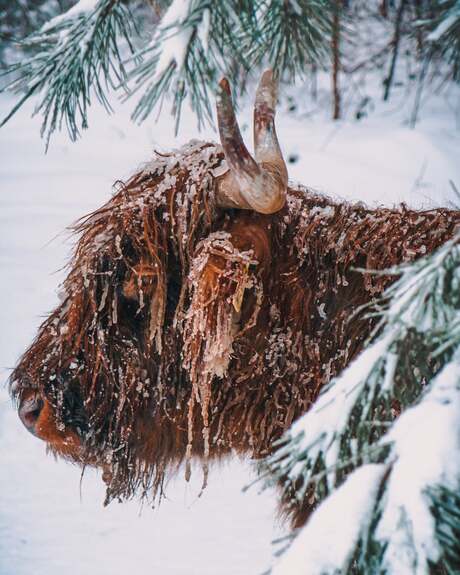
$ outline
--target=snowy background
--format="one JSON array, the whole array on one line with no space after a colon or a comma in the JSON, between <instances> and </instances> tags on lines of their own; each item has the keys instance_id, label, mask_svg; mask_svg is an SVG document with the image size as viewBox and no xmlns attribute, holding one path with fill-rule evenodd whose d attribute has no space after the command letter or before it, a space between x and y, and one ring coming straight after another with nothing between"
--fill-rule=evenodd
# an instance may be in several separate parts
<instances>
[{"instance_id":1,"label":"snowy background","mask_svg":"<svg viewBox=\"0 0 460 575\"><path fill-rule=\"evenodd\" d=\"M234 461L211 473L210 484L201 498L197 499L201 482L199 469L188 486L181 475L167 491L169 498L155 511L133 502L102 507L104 491L100 477L88 471L80 484L80 470L46 455L44 446L22 427L3 386L0 390L0 575L124 575L128 571L137 575L156 573L163 575L258 575L268 567L272 550L269 542L281 532L276 523L275 496L267 492L259 495L256 488L242 494L241 489L254 477L249 464ZM211 130L198 135L194 119L185 114L178 139L174 138L172 118L164 111L156 124L153 119L139 128L129 122L129 105L119 109L110 117L97 107L90 111L90 129L78 143L70 143L65 133L54 137L47 155L39 135L40 119L29 119L34 106L28 104L0 133L0 270L0 380L5 381L17 359L31 341L41 320L57 303L57 288L64 275L63 267L73 245L65 226L108 200L114 180L126 178L157 149L175 147L193 137L217 138ZM452 89L441 96L431 96L423 105L421 119L415 130L408 127L411 102L404 92L385 107L376 106L369 118L331 123L325 110L315 113L300 106L288 115L286 100L278 117L279 137L286 157L295 161L288 164L291 178L335 197L388 206L403 201L414 207L431 207L457 201L450 180L460 189L460 101L458 91ZM246 139L250 144L251 103L241 109L240 118ZM4 116L15 100L4 94L0 99L0 116ZM293 97L299 101L302 90L296 91Z\"/></svg>"}]
</instances>

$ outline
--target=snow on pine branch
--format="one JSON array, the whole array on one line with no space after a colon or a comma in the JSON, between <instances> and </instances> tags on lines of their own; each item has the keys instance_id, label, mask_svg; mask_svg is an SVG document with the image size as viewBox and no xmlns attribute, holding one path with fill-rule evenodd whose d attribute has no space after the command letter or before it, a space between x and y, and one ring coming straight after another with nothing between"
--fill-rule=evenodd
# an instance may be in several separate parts
<instances>
[{"instance_id":1,"label":"snow on pine branch","mask_svg":"<svg viewBox=\"0 0 460 575\"><path fill-rule=\"evenodd\" d=\"M372 537L382 547L381 570L389 575L409 573L424 575L430 572L429 563L437 564L442 558L443 550L438 540L429 489L442 488L457 492L460 488L460 354L447 364L435 378L419 403L404 412L380 442L391 446L386 462L391 463L391 470L382 498L377 507L377 513L380 517Z\"/></svg>"},{"instance_id":2,"label":"snow on pine branch","mask_svg":"<svg viewBox=\"0 0 460 575\"><path fill-rule=\"evenodd\" d=\"M193 27L189 25L188 19L190 16L192 0L173 0L173 1L163 16L160 24L155 32L151 41L138 55L143 55L153 51L155 52L155 72L151 79L152 83L156 83L161 76L166 72L169 67L177 67L182 68L185 60L188 46L190 42L193 31ZM206 21L206 14L210 11L206 8L203 12L202 16ZM161 44L161 50L158 50L158 44Z\"/></svg>"},{"instance_id":3,"label":"snow on pine branch","mask_svg":"<svg viewBox=\"0 0 460 575\"><path fill-rule=\"evenodd\" d=\"M142 61L132 72L130 78L134 83L133 92L144 91L134 111L133 118L140 121L144 120L167 95L172 97L177 129L183 100L188 96L192 108L197 114L200 126L204 121L212 121L211 95L214 91L220 76L226 74L232 77L231 67L235 62L244 67L246 60L243 56L243 38L247 31L251 18L252 4L235 0L224 2L210 2L206 0L174 0L165 13L150 43L136 54Z\"/></svg>"},{"instance_id":4,"label":"snow on pine branch","mask_svg":"<svg viewBox=\"0 0 460 575\"><path fill-rule=\"evenodd\" d=\"M3 89L21 93L21 98L0 125L4 125L29 97L40 93L40 98L34 112L43 114L42 133L49 139L50 135L65 124L72 140L76 139L81 129L87 127L87 113L93 93L109 111L110 107L106 94L108 88L115 88L124 83L126 75L122 54L125 45L133 52L132 40L136 30L133 18L129 10L121 0L81 0L65 13L52 19L39 30L26 38L22 43L22 47L30 51L30 56L9 67L5 73L13 78Z\"/></svg>"},{"instance_id":5,"label":"snow on pine branch","mask_svg":"<svg viewBox=\"0 0 460 575\"><path fill-rule=\"evenodd\" d=\"M367 464L358 469L333 493L320 505L305 528L301 530L290 546L288 551L281 555L279 562L272 569L272 575L303 575L319 573L335 573L338 569L347 568L353 558L355 548L362 534L369 526L380 485L387 468L384 464Z\"/></svg>"},{"instance_id":6,"label":"snow on pine branch","mask_svg":"<svg viewBox=\"0 0 460 575\"><path fill-rule=\"evenodd\" d=\"M418 261L390 271L401 274L398 280L388 289L372 314L380 318L370 344L324 391L310 411L299 420L279 443L279 448L260 465L262 476L269 476L268 484L282 483L286 499L295 498L299 504L311 498L312 488L317 502L332 494L318 509L306 527L309 553L316 548L311 540L316 513L327 518L329 507L351 480L353 470L369 463L392 468L384 486L384 495L374 500L372 525L379 543L371 547L379 550L377 561L390 573L425 573L429 561L437 561L440 556L434 534L434 521L426 491L430 487L453 488L460 479L460 281L460 246L457 238L443 245L437 252ZM337 567L342 572L356 546L355 532L349 543L349 552L341 554L342 565ZM360 542L361 553L367 553L371 534L361 525L367 535ZM324 570L299 570L298 573L335 573L324 566ZM331 516L342 517L342 510L339 504ZM322 545L330 549L331 541L322 540ZM296 543L291 549L300 549L303 545ZM372 491L369 487L367 496L372 499ZM411 523L420 520L417 529ZM376 532L376 517L380 518Z\"/></svg>"},{"instance_id":7,"label":"snow on pine branch","mask_svg":"<svg viewBox=\"0 0 460 575\"><path fill-rule=\"evenodd\" d=\"M429 389L415 406L406 410L379 443L389 447L388 454L381 463L363 465L350 474L343 484L321 503L308 522L272 570L272 575L323 575L339 573L385 573L389 575L429 575L432 565L439 564L444 558L444 551L439 532L445 532L446 526L440 530L430 494L433 488L457 494L460 487L460 358L458 357L443 368L433 381ZM457 532L460 525L460 501L457 502Z\"/></svg>"},{"instance_id":8,"label":"snow on pine branch","mask_svg":"<svg viewBox=\"0 0 460 575\"><path fill-rule=\"evenodd\" d=\"M54 17L42 26L40 32L45 33L63 24L65 25L69 23L71 19L82 16L94 11L99 0L80 0L65 12Z\"/></svg>"},{"instance_id":9,"label":"snow on pine branch","mask_svg":"<svg viewBox=\"0 0 460 575\"><path fill-rule=\"evenodd\" d=\"M426 49L427 58L435 58L436 63L440 60L436 57L439 57L448 64L448 74L455 81L460 81L460 0L437 0L433 5L434 10L430 10L429 17L421 21L420 26L424 28L428 32L427 37Z\"/></svg>"},{"instance_id":10,"label":"snow on pine branch","mask_svg":"<svg viewBox=\"0 0 460 575\"><path fill-rule=\"evenodd\" d=\"M446 10L435 29L426 37L429 42L439 42L443 36L447 35L451 30L454 26L458 26L460 23L460 0L456 0L451 7Z\"/></svg>"}]
</instances>

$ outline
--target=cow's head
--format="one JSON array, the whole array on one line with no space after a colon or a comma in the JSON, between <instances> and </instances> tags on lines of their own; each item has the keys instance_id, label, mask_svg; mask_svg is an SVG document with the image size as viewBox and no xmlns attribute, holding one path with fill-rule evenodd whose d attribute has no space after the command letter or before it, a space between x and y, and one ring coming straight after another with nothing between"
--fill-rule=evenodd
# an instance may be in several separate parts
<instances>
[{"instance_id":1,"label":"cow's head","mask_svg":"<svg viewBox=\"0 0 460 575\"><path fill-rule=\"evenodd\" d=\"M17 402L19 415L26 428L45 442L55 454L82 464L103 467L111 496L129 496L139 489L160 489L165 469L183 458L183 445L190 444L190 417L197 416L187 408L193 393L182 355L184 318L190 298L190 263L201 240L220 230L235 208L269 214L280 210L286 200L287 173L277 140L274 124L276 91L271 72L263 74L257 93L254 118L255 160L246 150L237 125L227 80L221 81L217 107L221 146L193 142L177 152L166 155L157 154L156 159L124 184L107 204L78 223L75 229L80 236L62 292L61 303L42 325L34 342L22 357L11 378L11 391ZM201 450L199 438L191 449Z\"/></svg>"}]
</instances>

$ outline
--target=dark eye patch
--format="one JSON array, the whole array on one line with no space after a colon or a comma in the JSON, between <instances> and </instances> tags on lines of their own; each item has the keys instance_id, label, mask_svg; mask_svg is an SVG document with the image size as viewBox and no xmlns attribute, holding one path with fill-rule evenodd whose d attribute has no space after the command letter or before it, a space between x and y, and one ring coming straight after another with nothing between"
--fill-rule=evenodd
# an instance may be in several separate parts
<instances>
[{"instance_id":1,"label":"dark eye patch","mask_svg":"<svg viewBox=\"0 0 460 575\"><path fill-rule=\"evenodd\" d=\"M145 325L149 301L144 301L144 304L141 308L139 301L128 298L123 293L121 289L118 292L119 303L118 308L119 324L125 334L126 330L137 338L140 338Z\"/></svg>"},{"instance_id":2,"label":"dark eye patch","mask_svg":"<svg viewBox=\"0 0 460 575\"><path fill-rule=\"evenodd\" d=\"M57 419L60 423L76 432L80 436L84 436L88 430L88 420L86 412L84 408L84 403L77 383L69 382L70 374L59 374L52 382L47 385L46 396L55 409Z\"/></svg>"},{"instance_id":3,"label":"dark eye patch","mask_svg":"<svg viewBox=\"0 0 460 575\"><path fill-rule=\"evenodd\" d=\"M86 413L84 407L83 400L79 391L75 386L69 385L64 391L63 397L62 418L64 424L72 428L81 436L86 434L88 430L88 422Z\"/></svg>"}]
</instances>

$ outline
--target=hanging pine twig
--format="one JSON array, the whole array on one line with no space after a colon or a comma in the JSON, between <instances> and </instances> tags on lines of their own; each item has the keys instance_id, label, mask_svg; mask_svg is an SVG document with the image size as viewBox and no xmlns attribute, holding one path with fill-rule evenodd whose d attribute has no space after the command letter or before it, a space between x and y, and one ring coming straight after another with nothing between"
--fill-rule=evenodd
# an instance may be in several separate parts
<instances>
[{"instance_id":1,"label":"hanging pine twig","mask_svg":"<svg viewBox=\"0 0 460 575\"><path fill-rule=\"evenodd\" d=\"M252 45L249 57L256 66L262 61L266 61L280 75L285 74L292 78L305 76L310 70L312 64L320 65L329 59L329 47L332 30L332 13L334 8L335 0L260 0L257 12L257 27L254 31Z\"/></svg>"},{"instance_id":2,"label":"hanging pine twig","mask_svg":"<svg viewBox=\"0 0 460 575\"><path fill-rule=\"evenodd\" d=\"M65 124L72 140L76 139L82 129L87 127L87 114L93 93L107 110L111 109L106 93L108 88L113 88L124 82L127 73L123 64L122 45L133 51L132 38L135 32L134 21L129 11L120 0L82 0L67 12L52 19L37 32L28 37L23 43L24 48L33 49L33 55L11 67L6 71L14 77L5 88L22 94L20 99L0 125L4 125L21 106L33 95L40 94L41 98L34 112L43 115L42 132L48 143L51 134Z\"/></svg>"},{"instance_id":3,"label":"hanging pine twig","mask_svg":"<svg viewBox=\"0 0 460 575\"><path fill-rule=\"evenodd\" d=\"M186 97L189 96L192 109L196 112L200 126L207 121L212 122L212 98L218 79L224 73L231 78L233 83L238 83L240 70L247 71L247 60L244 56L244 51L254 16L252 3L240 0L232 0L228 2L209 2L209 0L174 0L164 15L160 24L148 46L135 55L143 61L130 74L134 92L142 93L133 115L135 120L142 121L168 96L172 97L177 132L182 105Z\"/></svg>"},{"instance_id":4,"label":"hanging pine twig","mask_svg":"<svg viewBox=\"0 0 460 575\"><path fill-rule=\"evenodd\" d=\"M442 551L445 568L448 575L454 575L460 572L460 495L458 491L443 487L429 489L428 495L431 499L431 511L435 521L436 536Z\"/></svg>"},{"instance_id":5,"label":"hanging pine twig","mask_svg":"<svg viewBox=\"0 0 460 575\"><path fill-rule=\"evenodd\" d=\"M138 33L132 15L123 0L81 0L73 8L46 24L22 43L23 47L31 50L32 56L7 69L13 80L5 87L21 94L19 101L3 121L2 126L31 97L40 93L42 98L36 110L44 116L43 131L47 138L65 123L73 140L77 137L81 129L87 127L87 114L92 92L110 111L107 90L122 88L128 95L131 91L140 97L133 113L134 120L141 121L160 108L165 99L171 99L177 128L183 103L187 97L201 125L212 120L212 102L218 79L225 74L234 86L242 87L250 69L263 63L273 65L280 75L306 75L313 64L319 64L329 57L333 0L228 0L221 2L206 0L173 0L163 14L150 42L134 54L132 43Z\"/></svg>"},{"instance_id":6,"label":"hanging pine twig","mask_svg":"<svg viewBox=\"0 0 460 575\"><path fill-rule=\"evenodd\" d=\"M429 33L427 37L428 51L434 55L441 57L447 64L449 68L449 75L456 82L460 82L460 0L437 0L434 4L434 9L432 17L428 18L421 22L421 27L426 29Z\"/></svg>"},{"instance_id":7,"label":"hanging pine twig","mask_svg":"<svg viewBox=\"0 0 460 575\"><path fill-rule=\"evenodd\" d=\"M331 46L332 52L332 81L333 103L333 119L336 120L341 118L341 97L339 83L340 61L340 47L341 25L340 17L341 7L341 0L336 0L333 11L332 38Z\"/></svg>"},{"instance_id":8,"label":"hanging pine twig","mask_svg":"<svg viewBox=\"0 0 460 575\"><path fill-rule=\"evenodd\" d=\"M383 100L386 101L389 99L391 88L393 83L401 38L401 31L404 12L407 5L407 0L400 0L399 6L396 15L395 26L393 40L393 48L389 72L387 77L384 82L385 86Z\"/></svg>"}]
</instances>

